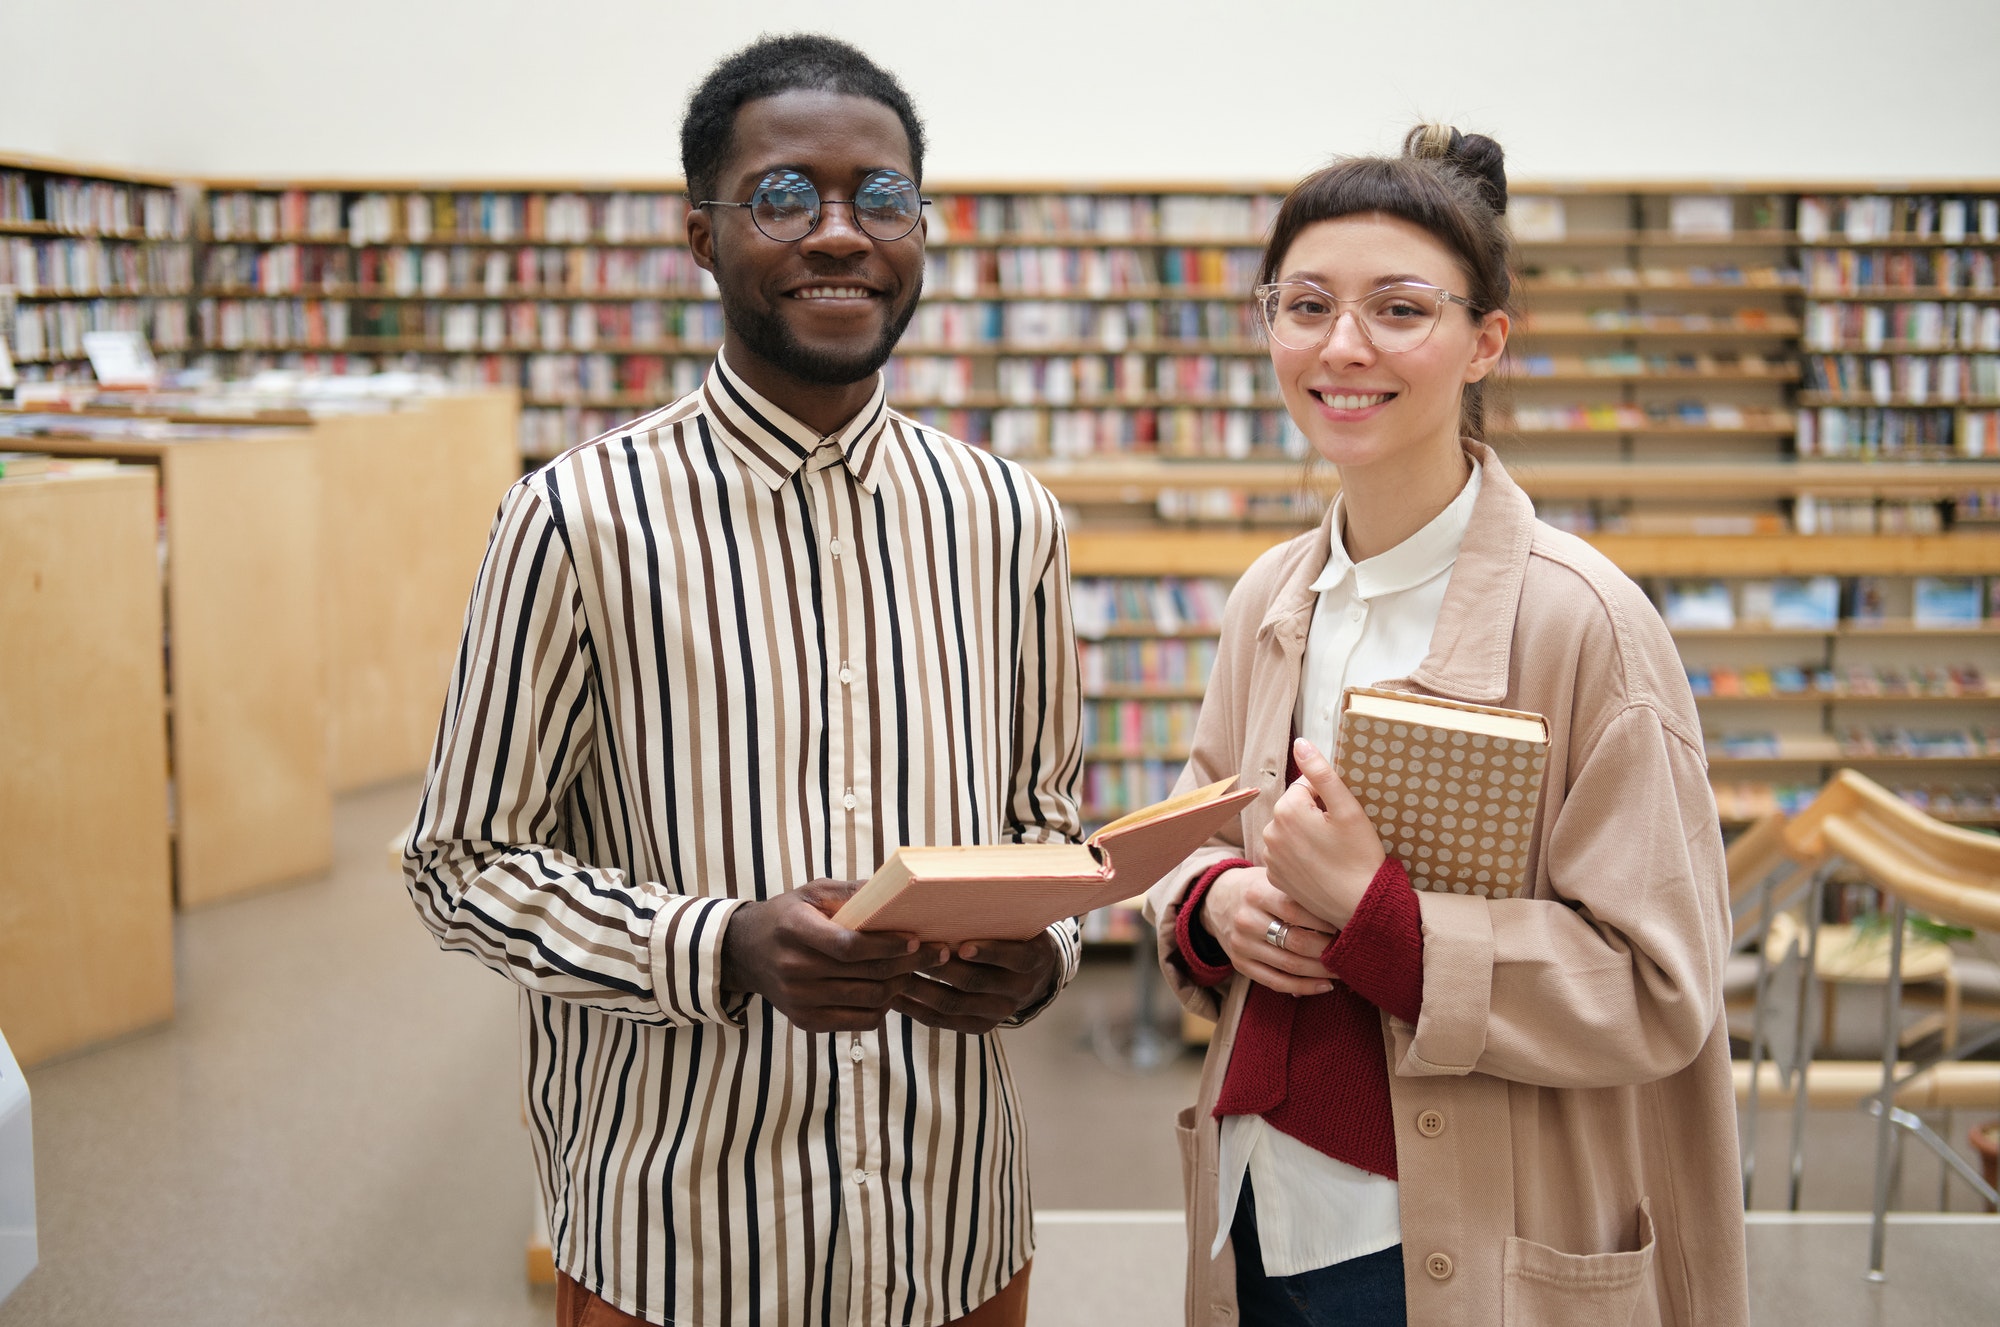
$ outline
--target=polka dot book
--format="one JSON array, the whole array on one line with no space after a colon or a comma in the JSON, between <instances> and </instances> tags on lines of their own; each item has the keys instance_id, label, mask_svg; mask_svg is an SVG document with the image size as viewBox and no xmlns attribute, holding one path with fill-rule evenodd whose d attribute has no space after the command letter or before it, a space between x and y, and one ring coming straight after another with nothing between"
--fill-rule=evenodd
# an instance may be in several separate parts
<instances>
[{"instance_id":1,"label":"polka dot book","mask_svg":"<svg viewBox=\"0 0 2000 1327\"><path fill-rule=\"evenodd\" d=\"M1380 833L1385 851L1402 862L1415 888L1496 898L1520 897L1528 888L1529 851L1547 756L1547 725L1543 716L1399 692L1349 687L1345 694L1335 766Z\"/></svg>"}]
</instances>

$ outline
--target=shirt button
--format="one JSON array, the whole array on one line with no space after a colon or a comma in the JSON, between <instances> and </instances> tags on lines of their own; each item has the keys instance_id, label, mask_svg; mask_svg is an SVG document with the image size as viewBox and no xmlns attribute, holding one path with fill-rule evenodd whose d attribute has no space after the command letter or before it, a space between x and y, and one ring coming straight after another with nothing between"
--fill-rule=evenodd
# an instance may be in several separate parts
<instances>
[{"instance_id":1,"label":"shirt button","mask_svg":"<svg viewBox=\"0 0 2000 1327\"><path fill-rule=\"evenodd\" d=\"M838 537L831 539L830 546L830 550L833 557L839 558L843 550L842 542Z\"/></svg>"},{"instance_id":2,"label":"shirt button","mask_svg":"<svg viewBox=\"0 0 2000 1327\"><path fill-rule=\"evenodd\" d=\"M1441 1282L1449 1279L1454 1270L1453 1263L1449 1256L1441 1252L1435 1252L1427 1256L1425 1263L1426 1270L1433 1279Z\"/></svg>"},{"instance_id":3,"label":"shirt button","mask_svg":"<svg viewBox=\"0 0 2000 1327\"><path fill-rule=\"evenodd\" d=\"M1357 606L1349 609L1348 617L1352 621L1360 622L1365 615L1365 609L1361 607Z\"/></svg>"},{"instance_id":4,"label":"shirt button","mask_svg":"<svg viewBox=\"0 0 2000 1327\"><path fill-rule=\"evenodd\" d=\"M864 1185L868 1179L868 1172L861 1169L856 1169L852 1175L852 1181L856 1186Z\"/></svg>"},{"instance_id":5,"label":"shirt button","mask_svg":"<svg viewBox=\"0 0 2000 1327\"><path fill-rule=\"evenodd\" d=\"M857 1039L851 1046L851 1058L857 1062L863 1059L864 1055L864 1048Z\"/></svg>"},{"instance_id":6,"label":"shirt button","mask_svg":"<svg viewBox=\"0 0 2000 1327\"><path fill-rule=\"evenodd\" d=\"M1427 1110L1420 1113L1416 1121L1418 1131L1427 1138L1435 1138L1443 1132L1445 1125L1443 1114L1435 1110Z\"/></svg>"},{"instance_id":7,"label":"shirt button","mask_svg":"<svg viewBox=\"0 0 2000 1327\"><path fill-rule=\"evenodd\" d=\"M853 675L852 670L844 661L840 668L838 676L840 681L843 685L851 684Z\"/></svg>"},{"instance_id":8,"label":"shirt button","mask_svg":"<svg viewBox=\"0 0 2000 1327\"><path fill-rule=\"evenodd\" d=\"M842 800L843 806L849 810L853 810L857 805L857 797L851 789L844 793Z\"/></svg>"}]
</instances>

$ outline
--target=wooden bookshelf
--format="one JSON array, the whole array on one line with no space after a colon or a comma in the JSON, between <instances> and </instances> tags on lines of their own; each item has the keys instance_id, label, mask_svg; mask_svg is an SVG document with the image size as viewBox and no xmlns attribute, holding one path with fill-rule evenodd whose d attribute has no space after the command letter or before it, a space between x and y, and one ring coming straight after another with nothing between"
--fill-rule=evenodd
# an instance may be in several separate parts
<instances>
[{"instance_id":1,"label":"wooden bookshelf","mask_svg":"<svg viewBox=\"0 0 2000 1327\"><path fill-rule=\"evenodd\" d=\"M191 345L189 304L195 282L190 186L150 173L95 167L38 156L0 152L0 334L26 379L88 376L81 335L100 330L142 331L164 366L175 367Z\"/></svg>"}]
</instances>

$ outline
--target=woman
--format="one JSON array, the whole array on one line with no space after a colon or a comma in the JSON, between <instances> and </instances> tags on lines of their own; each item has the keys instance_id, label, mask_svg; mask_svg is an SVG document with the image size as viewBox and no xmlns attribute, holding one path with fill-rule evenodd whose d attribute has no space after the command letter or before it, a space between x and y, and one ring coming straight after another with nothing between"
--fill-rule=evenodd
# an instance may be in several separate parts
<instances>
[{"instance_id":1,"label":"woman","mask_svg":"<svg viewBox=\"0 0 2000 1327\"><path fill-rule=\"evenodd\" d=\"M1483 441L1482 382L1500 362L1511 320L1503 154L1492 140L1428 125L1412 132L1401 157L1344 160L1294 188L1274 222L1257 293L1286 407L1320 456L1339 469L1342 491L1322 525L1260 557L1233 592L1183 787L1236 774L1262 792L1240 821L1149 894L1164 967L1188 1009L1217 1020L1198 1103L1180 1119L1190 1232L1189 1323L1324 1323L1743 1324L1748 1318L1733 1089L1719 984L1730 933L1724 860L1695 711L1673 643L1643 593L1589 545L1537 522L1530 503ZM1344 686L1382 686L1545 715L1551 738L1525 898L1415 890L1328 764Z\"/></svg>"}]
</instances>

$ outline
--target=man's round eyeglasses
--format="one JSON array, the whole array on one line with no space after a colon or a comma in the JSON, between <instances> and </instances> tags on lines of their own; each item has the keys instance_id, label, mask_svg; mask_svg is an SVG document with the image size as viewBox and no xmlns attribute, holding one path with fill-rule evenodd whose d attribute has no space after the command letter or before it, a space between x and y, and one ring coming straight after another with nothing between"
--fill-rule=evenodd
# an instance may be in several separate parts
<instances>
[{"instance_id":1,"label":"man's round eyeglasses","mask_svg":"<svg viewBox=\"0 0 2000 1327\"><path fill-rule=\"evenodd\" d=\"M922 207L933 200L920 197L917 185L902 173L886 169L873 172L862 180L852 199L822 199L813 183L797 171L782 169L770 172L755 186L748 202L708 200L694 204L701 208L746 208L759 231L774 241L789 243L803 240L817 228L826 207L843 203L851 208L856 226L871 238L885 243L899 240L910 234L921 220Z\"/></svg>"},{"instance_id":2,"label":"man's round eyeglasses","mask_svg":"<svg viewBox=\"0 0 2000 1327\"><path fill-rule=\"evenodd\" d=\"M1344 307L1352 306L1360 333L1376 350L1393 353L1411 351L1425 343L1441 320L1444 308L1452 302L1478 313L1473 301L1425 283L1405 282L1388 285L1351 300L1341 300L1314 283L1296 280L1260 285L1253 291L1262 320L1272 342L1291 350L1316 350L1330 338Z\"/></svg>"}]
</instances>

